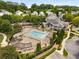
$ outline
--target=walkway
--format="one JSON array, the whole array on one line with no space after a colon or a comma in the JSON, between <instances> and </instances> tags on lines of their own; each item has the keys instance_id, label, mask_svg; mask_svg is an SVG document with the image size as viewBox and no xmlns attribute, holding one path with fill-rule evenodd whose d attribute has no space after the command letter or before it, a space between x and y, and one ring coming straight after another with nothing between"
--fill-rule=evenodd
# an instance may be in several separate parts
<instances>
[{"instance_id":1,"label":"walkway","mask_svg":"<svg viewBox=\"0 0 79 59\"><path fill-rule=\"evenodd\" d=\"M7 37L4 33L0 33L0 35L2 35L4 37L1 43L1 47L3 47L7 46L8 43L6 41Z\"/></svg>"}]
</instances>

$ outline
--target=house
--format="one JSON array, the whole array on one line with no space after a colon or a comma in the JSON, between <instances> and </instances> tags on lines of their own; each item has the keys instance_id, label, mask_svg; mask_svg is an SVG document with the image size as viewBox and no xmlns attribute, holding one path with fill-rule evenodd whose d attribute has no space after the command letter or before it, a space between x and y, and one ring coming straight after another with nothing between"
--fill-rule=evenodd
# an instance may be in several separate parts
<instances>
[{"instance_id":1,"label":"house","mask_svg":"<svg viewBox=\"0 0 79 59\"><path fill-rule=\"evenodd\" d=\"M5 10L1 10L0 15L1 16L5 15L3 14L11 15L12 13Z\"/></svg>"},{"instance_id":2,"label":"house","mask_svg":"<svg viewBox=\"0 0 79 59\"><path fill-rule=\"evenodd\" d=\"M45 16L44 12L40 12L39 15L40 16Z\"/></svg>"},{"instance_id":3,"label":"house","mask_svg":"<svg viewBox=\"0 0 79 59\"><path fill-rule=\"evenodd\" d=\"M38 13L39 12L35 11L31 14L34 15L38 15Z\"/></svg>"},{"instance_id":4,"label":"house","mask_svg":"<svg viewBox=\"0 0 79 59\"><path fill-rule=\"evenodd\" d=\"M56 14L51 13L49 14L48 15L46 19L47 26L55 29L60 29L64 28L64 26L60 19L56 16Z\"/></svg>"},{"instance_id":5,"label":"house","mask_svg":"<svg viewBox=\"0 0 79 59\"><path fill-rule=\"evenodd\" d=\"M32 12L28 10L27 9L26 14L30 14Z\"/></svg>"},{"instance_id":6,"label":"house","mask_svg":"<svg viewBox=\"0 0 79 59\"><path fill-rule=\"evenodd\" d=\"M23 13L23 12L19 10L14 13L17 15L22 15Z\"/></svg>"},{"instance_id":7,"label":"house","mask_svg":"<svg viewBox=\"0 0 79 59\"><path fill-rule=\"evenodd\" d=\"M5 10L2 10L1 12L8 15L11 15L12 13Z\"/></svg>"},{"instance_id":8,"label":"house","mask_svg":"<svg viewBox=\"0 0 79 59\"><path fill-rule=\"evenodd\" d=\"M78 14L79 12L79 11L71 11L71 14Z\"/></svg>"},{"instance_id":9,"label":"house","mask_svg":"<svg viewBox=\"0 0 79 59\"><path fill-rule=\"evenodd\" d=\"M1 10L0 15L1 16L5 15L3 14L11 15L12 13L5 10Z\"/></svg>"},{"instance_id":10,"label":"house","mask_svg":"<svg viewBox=\"0 0 79 59\"><path fill-rule=\"evenodd\" d=\"M53 13L54 12L48 11L46 12L48 16L53 15Z\"/></svg>"},{"instance_id":11,"label":"house","mask_svg":"<svg viewBox=\"0 0 79 59\"><path fill-rule=\"evenodd\" d=\"M58 8L58 10L65 10L62 8Z\"/></svg>"},{"instance_id":12,"label":"house","mask_svg":"<svg viewBox=\"0 0 79 59\"><path fill-rule=\"evenodd\" d=\"M3 16L5 14L1 12L0 11L0 16Z\"/></svg>"}]
</instances>

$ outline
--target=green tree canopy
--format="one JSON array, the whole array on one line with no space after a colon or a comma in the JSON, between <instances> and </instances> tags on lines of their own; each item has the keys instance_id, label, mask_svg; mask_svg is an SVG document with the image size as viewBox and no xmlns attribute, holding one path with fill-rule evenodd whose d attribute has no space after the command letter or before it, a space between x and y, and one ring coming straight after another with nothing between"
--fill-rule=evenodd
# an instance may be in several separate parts
<instances>
[{"instance_id":1,"label":"green tree canopy","mask_svg":"<svg viewBox=\"0 0 79 59\"><path fill-rule=\"evenodd\" d=\"M10 22L8 20L0 19L0 32L8 32L12 31L12 27Z\"/></svg>"},{"instance_id":2,"label":"green tree canopy","mask_svg":"<svg viewBox=\"0 0 79 59\"><path fill-rule=\"evenodd\" d=\"M73 20L74 16L71 14L65 14L63 17L64 20L70 22Z\"/></svg>"},{"instance_id":3,"label":"green tree canopy","mask_svg":"<svg viewBox=\"0 0 79 59\"><path fill-rule=\"evenodd\" d=\"M26 5L23 3L19 4L15 2L8 2L10 1L6 2L0 0L0 9L3 9L8 11L14 13L18 10L20 10L24 12L24 11L28 9ZM6 6L6 7L5 8L5 6Z\"/></svg>"},{"instance_id":4,"label":"green tree canopy","mask_svg":"<svg viewBox=\"0 0 79 59\"><path fill-rule=\"evenodd\" d=\"M40 25L45 19L45 18L41 16L31 15L31 22L35 25Z\"/></svg>"},{"instance_id":5,"label":"green tree canopy","mask_svg":"<svg viewBox=\"0 0 79 59\"><path fill-rule=\"evenodd\" d=\"M22 16L14 15L4 15L0 18L7 20L8 20L12 23L22 22L23 17Z\"/></svg>"},{"instance_id":6,"label":"green tree canopy","mask_svg":"<svg viewBox=\"0 0 79 59\"><path fill-rule=\"evenodd\" d=\"M72 21L72 22L74 25L78 25L79 27L79 16L75 17Z\"/></svg>"},{"instance_id":7,"label":"green tree canopy","mask_svg":"<svg viewBox=\"0 0 79 59\"><path fill-rule=\"evenodd\" d=\"M16 52L16 48L13 46L8 46L0 48L0 59L17 59L18 57L18 53Z\"/></svg>"},{"instance_id":8,"label":"green tree canopy","mask_svg":"<svg viewBox=\"0 0 79 59\"><path fill-rule=\"evenodd\" d=\"M56 6L52 8L52 11L54 14L55 12L58 17L58 12L59 12L58 8Z\"/></svg>"},{"instance_id":9,"label":"green tree canopy","mask_svg":"<svg viewBox=\"0 0 79 59\"><path fill-rule=\"evenodd\" d=\"M41 43L37 43L36 52L40 52L41 50Z\"/></svg>"},{"instance_id":10,"label":"green tree canopy","mask_svg":"<svg viewBox=\"0 0 79 59\"><path fill-rule=\"evenodd\" d=\"M23 17L23 21L26 22L30 22L31 18L31 16L29 15L27 15Z\"/></svg>"},{"instance_id":11,"label":"green tree canopy","mask_svg":"<svg viewBox=\"0 0 79 59\"><path fill-rule=\"evenodd\" d=\"M16 23L17 24L13 25L13 29L14 33L20 32L22 30L22 26Z\"/></svg>"},{"instance_id":12,"label":"green tree canopy","mask_svg":"<svg viewBox=\"0 0 79 59\"><path fill-rule=\"evenodd\" d=\"M57 32L57 36L55 36L55 43L60 44L61 44L62 41L64 37L65 32L64 29L59 30Z\"/></svg>"}]
</instances>

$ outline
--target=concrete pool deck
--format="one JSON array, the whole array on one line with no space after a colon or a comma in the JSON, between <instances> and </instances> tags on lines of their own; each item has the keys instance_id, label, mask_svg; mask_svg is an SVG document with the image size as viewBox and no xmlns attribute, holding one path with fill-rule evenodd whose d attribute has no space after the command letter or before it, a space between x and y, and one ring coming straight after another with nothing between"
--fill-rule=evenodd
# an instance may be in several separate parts
<instances>
[{"instance_id":1,"label":"concrete pool deck","mask_svg":"<svg viewBox=\"0 0 79 59\"><path fill-rule=\"evenodd\" d=\"M49 45L50 41L48 40L51 38L47 37L43 40L39 40L29 37L28 36L28 32L29 32L35 29L37 30L39 29L37 29L31 26L24 26L21 32L14 35L15 39L17 38L21 38L22 40L21 39L20 43L27 43L31 42L32 44L32 48L34 49L30 50L31 52L35 50L36 48L37 43L40 43L41 41L41 46L44 47ZM41 30L39 30L39 31L43 31ZM27 52L28 52L28 51L27 50Z\"/></svg>"}]
</instances>

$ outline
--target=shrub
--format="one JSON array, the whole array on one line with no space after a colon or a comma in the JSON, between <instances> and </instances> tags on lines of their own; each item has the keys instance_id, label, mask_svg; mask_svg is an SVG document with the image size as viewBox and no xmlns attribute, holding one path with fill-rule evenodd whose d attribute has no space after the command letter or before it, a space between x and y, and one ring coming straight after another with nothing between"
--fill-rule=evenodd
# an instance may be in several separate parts
<instances>
[{"instance_id":1,"label":"shrub","mask_svg":"<svg viewBox=\"0 0 79 59\"><path fill-rule=\"evenodd\" d=\"M65 55L63 56L68 56L68 52L64 49L63 54Z\"/></svg>"},{"instance_id":2,"label":"shrub","mask_svg":"<svg viewBox=\"0 0 79 59\"><path fill-rule=\"evenodd\" d=\"M41 50L41 43L38 43L36 48L36 52L40 52Z\"/></svg>"}]
</instances>

